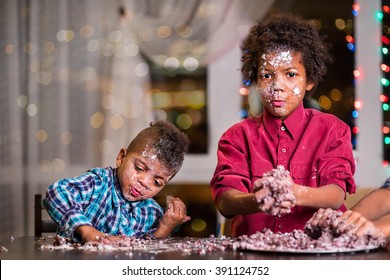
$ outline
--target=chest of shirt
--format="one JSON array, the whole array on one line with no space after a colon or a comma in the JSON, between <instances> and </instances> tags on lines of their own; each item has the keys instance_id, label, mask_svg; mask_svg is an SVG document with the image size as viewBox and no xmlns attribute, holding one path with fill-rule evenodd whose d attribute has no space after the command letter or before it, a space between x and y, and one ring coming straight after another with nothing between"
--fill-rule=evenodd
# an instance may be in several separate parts
<instances>
[{"instance_id":1,"label":"chest of shirt","mask_svg":"<svg viewBox=\"0 0 390 280\"><path fill-rule=\"evenodd\" d=\"M283 165L290 173L295 182L309 186L316 186L319 167L321 157L326 153L326 140L330 137L325 133L321 135L311 133L310 129L301 134L295 134L294 138L283 125L276 135L271 135L264 127L259 129L256 135L249 135L244 143L247 143L247 147L245 148L252 179L253 182L259 178L265 173L279 165Z\"/></svg>"}]
</instances>

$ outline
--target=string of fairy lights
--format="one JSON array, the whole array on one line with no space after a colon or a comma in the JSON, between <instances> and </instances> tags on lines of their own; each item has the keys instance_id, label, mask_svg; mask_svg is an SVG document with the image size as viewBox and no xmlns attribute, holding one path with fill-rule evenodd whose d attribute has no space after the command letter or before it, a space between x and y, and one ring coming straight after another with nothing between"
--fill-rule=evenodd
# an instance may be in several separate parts
<instances>
[{"instance_id":1,"label":"string of fairy lights","mask_svg":"<svg viewBox=\"0 0 390 280\"><path fill-rule=\"evenodd\" d=\"M353 35L349 34L348 33L345 37L346 42L347 44L347 48L352 52L356 51L355 50L355 41ZM357 119L359 115L359 109L360 109L362 105L361 101L355 99L354 104L354 109L352 112L352 117L353 119ZM353 137L352 135L353 146L356 147L356 141L359 130L358 126L354 125L352 129ZM352 5L352 13L354 17L358 16L358 14L360 10L360 4L356 3ZM357 79L360 75L360 74L359 70L355 69L353 73L355 79Z\"/></svg>"},{"instance_id":2,"label":"string of fairy lights","mask_svg":"<svg viewBox=\"0 0 390 280\"><path fill-rule=\"evenodd\" d=\"M381 82L383 90L381 96L380 94L380 99L382 103L383 117L383 127L384 157L384 165L389 167L390 157L390 105L389 101L390 93L390 55L389 51L390 45L390 5L390 1L384 0L382 3L382 10L378 13L378 17L382 22L382 32L381 36L382 48L382 61L381 66L382 73Z\"/></svg>"},{"instance_id":3,"label":"string of fairy lights","mask_svg":"<svg viewBox=\"0 0 390 280\"><path fill-rule=\"evenodd\" d=\"M382 23L381 46L382 61L380 67L381 67L382 75L380 78L380 83L382 86L382 91L380 95L380 99L382 107L383 119L382 134L383 132L383 147L384 151L383 160L383 166L388 168L390 161L390 99L389 101L390 93L390 22L390 1L386 0L382 1L381 9L376 16L378 20ZM354 106L355 108L352 114L353 118L357 118L359 115L359 110L363 105L361 101L355 100ZM355 3L352 7L352 14L356 17L360 11L360 7L358 3ZM353 38L346 38L348 47L350 50L354 50L353 42L354 43ZM357 78L361 75L358 70L354 70L354 77ZM352 131L355 135L359 132L359 128L355 126Z\"/></svg>"}]
</instances>

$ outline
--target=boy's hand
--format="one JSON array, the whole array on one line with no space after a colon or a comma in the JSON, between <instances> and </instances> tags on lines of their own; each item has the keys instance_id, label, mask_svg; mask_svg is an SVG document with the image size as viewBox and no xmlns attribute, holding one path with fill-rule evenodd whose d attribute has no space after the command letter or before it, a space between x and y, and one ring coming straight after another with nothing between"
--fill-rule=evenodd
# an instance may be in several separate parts
<instances>
[{"instance_id":1,"label":"boy's hand","mask_svg":"<svg viewBox=\"0 0 390 280\"><path fill-rule=\"evenodd\" d=\"M274 189L269 188L271 187L265 188L263 186L263 181L268 179L261 178L254 182L254 191L255 199L259 205L259 208L262 212L271 213L274 215L279 215L286 214L291 212L291 208L295 206L295 198L292 192L287 193L279 190L283 188L281 187ZM290 176L289 178L291 186L294 184Z\"/></svg>"},{"instance_id":2,"label":"boy's hand","mask_svg":"<svg viewBox=\"0 0 390 280\"><path fill-rule=\"evenodd\" d=\"M172 197L167 203L167 210L160 222L160 224L162 224L167 227L170 227L172 230L179 225L180 225L192 219L188 216L187 216L185 204L178 198L176 198Z\"/></svg>"},{"instance_id":3,"label":"boy's hand","mask_svg":"<svg viewBox=\"0 0 390 280\"><path fill-rule=\"evenodd\" d=\"M100 241L105 235L104 233L99 231L93 227L91 226L85 225L77 228L76 231L84 242L93 241Z\"/></svg>"},{"instance_id":4,"label":"boy's hand","mask_svg":"<svg viewBox=\"0 0 390 280\"><path fill-rule=\"evenodd\" d=\"M333 216L335 211L335 210L328 208L320 208L313 216L309 221L312 228L323 229L329 227L338 234L342 234L350 232L355 234L359 237L366 235L371 235L376 238L380 237L382 234L374 224L359 213L354 211L348 210L338 217Z\"/></svg>"},{"instance_id":5,"label":"boy's hand","mask_svg":"<svg viewBox=\"0 0 390 280\"><path fill-rule=\"evenodd\" d=\"M330 222L329 218L332 214L334 211L333 209L329 208L320 208L315 212L310 220L310 224L314 227L324 228L330 226ZM339 223L339 220L332 225L333 227L337 227L337 223Z\"/></svg>"},{"instance_id":6,"label":"boy's hand","mask_svg":"<svg viewBox=\"0 0 390 280\"><path fill-rule=\"evenodd\" d=\"M118 236L108 235L104 233L99 231L93 227L89 226L85 225L87 226L81 226L76 229L76 232L78 232L84 242L88 242L92 241L99 242L106 244L111 244L109 243L119 241L123 238L122 236Z\"/></svg>"},{"instance_id":7,"label":"boy's hand","mask_svg":"<svg viewBox=\"0 0 390 280\"><path fill-rule=\"evenodd\" d=\"M335 226L338 226L339 230L342 232L346 231L350 225L352 225L357 228L353 230L357 236L362 236L366 234L369 234L375 237L377 237L381 236L381 232L376 228L374 224L359 213L354 211L348 210L342 214L339 219L335 221Z\"/></svg>"},{"instance_id":8,"label":"boy's hand","mask_svg":"<svg viewBox=\"0 0 390 280\"><path fill-rule=\"evenodd\" d=\"M162 218L159 223L159 225L154 235L158 238L163 238L168 236L172 231L174 229L178 226L192 219L188 216L187 216L185 204L178 198L172 197L167 203L167 210Z\"/></svg>"}]
</instances>

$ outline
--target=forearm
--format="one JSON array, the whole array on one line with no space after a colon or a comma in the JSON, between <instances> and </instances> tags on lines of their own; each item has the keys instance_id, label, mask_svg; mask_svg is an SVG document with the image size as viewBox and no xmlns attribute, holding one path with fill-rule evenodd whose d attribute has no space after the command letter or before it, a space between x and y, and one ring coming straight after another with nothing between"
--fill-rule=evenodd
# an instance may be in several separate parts
<instances>
[{"instance_id":1,"label":"forearm","mask_svg":"<svg viewBox=\"0 0 390 280\"><path fill-rule=\"evenodd\" d=\"M385 189L378 189L371 192L360 200L355 206L353 206L351 210L358 212L369 220L373 221L378 219L384 215L390 214L390 191Z\"/></svg>"},{"instance_id":2,"label":"forearm","mask_svg":"<svg viewBox=\"0 0 390 280\"><path fill-rule=\"evenodd\" d=\"M233 189L232 189L223 193L220 198L217 206L222 215L229 217L237 215L253 214L259 212L259 205L256 200L254 193L246 193Z\"/></svg>"},{"instance_id":3,"label":"forearm","mask_svg":"<svg viewBox=\"0 0 390 280\"><path fill-rule=\"evenodd\" d=\"M173 230L175 228L171 228L164 225L160 224L157 228L155 232L154 231L154 236L157 238L164 238L168 237Z\"/></svg>"},{"instance_id":4,"label":"forearm","mask_svg":"<svg viewBox=\"0 0 390 280\"><path fill-rule=\"evenodd\" d=\"M339 209L343 203L345 194L343 189L337 185L332 184L323 186L318 188L305 187L305 186L294 184L293 186L293 190L296 200L296 205L309 207L316 208L324 208Z\"/></svg>"}]
</instances>

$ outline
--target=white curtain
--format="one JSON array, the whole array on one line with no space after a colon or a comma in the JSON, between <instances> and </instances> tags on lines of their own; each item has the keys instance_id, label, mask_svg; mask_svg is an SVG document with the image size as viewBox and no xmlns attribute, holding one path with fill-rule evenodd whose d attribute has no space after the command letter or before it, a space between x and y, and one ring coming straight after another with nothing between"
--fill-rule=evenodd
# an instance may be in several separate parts
<instances>
[{"instance_id":1,"label":"white curtain","mask_svg":"<svg viewBox=\"0 0 390 280\"><path fill-rule=\"evenodd\" d=\"M236 45L254 21L262 18L274 0L147 0L143 1L135 0L112 1L108 0L2 0L0 32L1 47L0 54L0 239L33 233L33 194L43 193L50 184L61 178L77 175L92 167L114 165L117 153L122 146L126 146L136 134L153 120L150 96L150 76L147 60L162 66L174 58L182 68L186 61L204 66L217 59Z\"/></svg>"}]
</instances>

